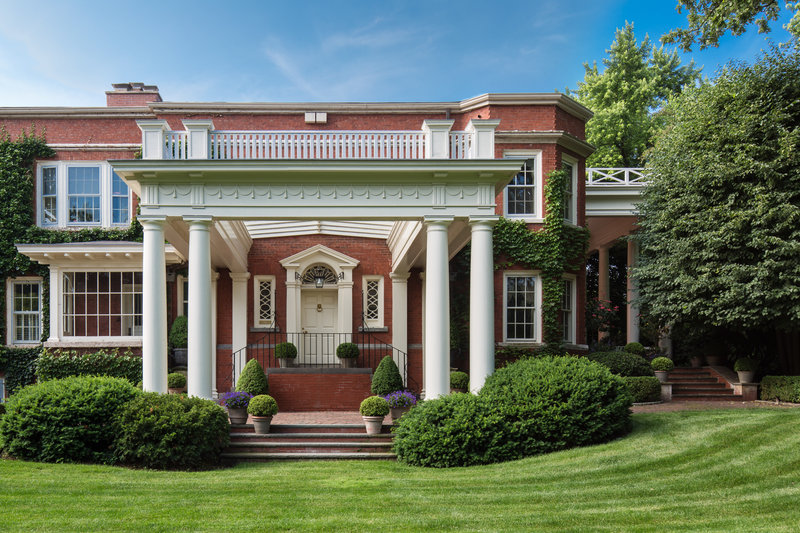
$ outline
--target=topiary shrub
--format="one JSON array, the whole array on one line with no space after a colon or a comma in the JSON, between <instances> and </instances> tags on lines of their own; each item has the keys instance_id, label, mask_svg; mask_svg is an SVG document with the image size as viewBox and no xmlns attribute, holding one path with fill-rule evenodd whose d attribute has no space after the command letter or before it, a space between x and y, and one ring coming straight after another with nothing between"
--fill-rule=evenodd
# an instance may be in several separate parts
<instances>
[{"instance_id":1,"label":"topiary shrub","mask_svg":"<svg viewBox=\"0 0 800 533\"><path fill-rule=\"evenodd\" d=\"M169 331L168 340L170 347L175 348L186 348L188 345L188 317L182 315L175 318Z\"/></svg>"},{"instance_id":2,"label":"topiary shrub","mask_svg":"<svg viewBox=\"0 0 800 533\"><path fill-rule=\"evenodd\" d=\"M186 376L182 373L174 372L167 375L167 384L168 388L181 389L185 387L187 382Z\"/></svg>"},{"instance_id":3,"label":"topiary shrub","mask_svg":"<svg viewBox=\"0 0 800 533\"><path fill-rule=\"evenodd\" d=\"M636 342L632 342L627 344L623 347L623 351L629 353L637 355L641 357L644 357L646 353L646 348L640 343Z\"/></svg>"},{"instance_id":4,"label":"topiary shrub","mask_svg":"<svg viewBox=\"0 0 800 533\"><path fill-rule=\"evenodd\" d=\"M385 416L389 413L390 409L388 401L384 398L380 396L370 396L362 401L360 405L359 411L362 416Z\"/></svg>"},{"instance_id":5,"label":"topiary shrub","mask_svg":"<svg viewBox=\"0 0 800 533\"><path fill-rule=\"evenodd\" d=\"M739 372L755 372L757 365L755 359L744 357L736 360L734 367L734 371Z\"/></svg>"},{"instance_id":6,"label":"topiary shrub","mask_svg":"<svg viewBox=\"0 0 800 533\"><path fill-rule=\"evenodd\" d=\"M760 399L774 401L775 400L796 403L800 403L800 376L765 376L761 381L761 388Z\"/></svg>"},{"instance_id":7,"label":"topiary shrub","mask_svg":"<svg viewBox=\"0 0 800 533\"><path fill-rule=\"evenodd\" d=\"M269 392L268 387L268 379L260 363L256 359L251 359L245 365L236 383L235 391L246 392L254 396L261 395L265 395Z\"/></svg>"},{"instance_id":8,"label":"topiary shrub","mask_svg":"<svg viewBox=\"0 0 800 533\"><path fill-rule=\"evenodd\" d=\"M385 356L380 362L372 378L371 393L378 396L385 396L393 392L404 389L403 381L398 368L396 364L390 356Z\"/></svg>"},{"instance_id":9,"label":"topiary shrub","mask_svg":"<svg viewBox=\"0 0 800 533\"><path fill-rule=\"evenodd\" d=\"M297 348L292 342L288 342L276 344L274 352L276 358L283 359L293 359L297 357Z\"/></svg>"},{"instance_id":10,"label":"topiary shrub","mask_svg":"<svg viewBox=\"0 0 800 533\"><path fill-rule=\"evenodd\" d=\"M657 377L641 376L623 377L625 383L632 396L634 403L638 403L655 402L661 400L661 384Z\"/></svg>"},{"instance_id":11,"label":"topiary shrub","mask_svg":"<svg viewBox=\"0 0 800 533\"><path fill-rule=\"evenodd\" d=\"M181 395L168 395L156 393L142 393L123 407L113 425L118 437L114 440L115 455L118 461L127 465L161 469L196 469L217 466L220 462L221 452L229 443L229 425L226 411L211 400Z\"/></svg>"},{"instance_id":12,"label":"topiary shrub","mask_svg":"<svg viewBox=\"0 0 800 533\"><path fill-rule=\"evenodd\" d=\"M674 369L674 362L670 359L666 357L655 357L651 362L651 368L655 371L664 371L668 372Z\"/></svg>"},{"instance_id":13,"label":"topiary shrub","mask_svg":"<svg viewBox=\"0 0 800 533\"><path fill-rule=\"evenodd\" d=\"M450 388L453 389L467 390L469 386L469 377L467 373L458 371L450 372Z\"/></svg>"},{"instance_id":14,"label":"topiary shrub","mask_svg":"<svg viewBox=\"0 0 800 533\"><path fill-rule=\"evenodd\" d=\"M39 356L36 365L36 374L39 381L64 378L71 376L97 376L102 375L123 378L134 384L142 380L142 358L133 355L129 350L122 356L117 350L109 351L102 350L92 353L80 354L73 350L50 350L44 349Z\"/></svg>"},{"instance_id":15,"label":"topiary shrub","mask_svg":"<svg viewBox=\"0 0 800 533\"><path fill-rule=\"evenodd\" d=\"M504 416L479 396L468 394L456 394L422 402L394 422L393 450L399 461L410 465L439 468L485 464L522 457L515 445L506 440L506 426Z\"/></svg>"},{"instance_id":16,"label":"topiary shrub","mask_svg":"<svg viewBox=\"0 0 800 533\"><path fill-rule=\"evenodd\" d=\"M273 416L278 413L278 405L275 399L271 396L264 394L258 395L251 399L247 408L247 412L251 415L260 417Z\"/></svg>"},{"instance_id":17,"label":"topiary shrub","mask_svg":"<svg viewBox=\"0 0 800 533\"><path fill-rule=\"evenodd\" d=\"M589 359L600 363L607 367L612 373L621 376L654 376L652 367L643 357L622 351L613 351L611 352L595 352L585 356Z\"/></svg>"},{"instance_id":18,"label":"topiary shrub","mask_svg":"<svg viewBox=\"0 0 800 533\"><path fill-rule=\"evenodd\" d=\"M336 350L336 354L338 358L349 359L354 359L358 357L360 353L358 346L354 343L348 342L339 345Z\"/></svg>"},{"instance_id":19,"label":"topiary shrub","mask_svg":"<svg viewBox=\"0 0 800 533\"><path fill-rule=\"evenodd\" d=\"M70 377L58 380L52 380L25 387L7 400L7 412L0 422L0 441L5 452L16 458L47 462L85 462L108 463L113 461L113 444L115 433L112 422L124 405L141 393L128 381L120 378L91 376L87 377Z\"/></svg>"}]
</instances>

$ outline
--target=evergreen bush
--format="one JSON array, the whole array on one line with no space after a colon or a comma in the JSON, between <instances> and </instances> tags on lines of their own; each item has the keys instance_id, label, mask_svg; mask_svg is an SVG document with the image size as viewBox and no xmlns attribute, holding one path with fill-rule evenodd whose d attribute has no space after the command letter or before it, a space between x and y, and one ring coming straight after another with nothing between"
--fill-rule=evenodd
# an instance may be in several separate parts
<instances>
[{"instance_id":1,"label":"evergreen bush","mask_svg":"<svg viewBox=\"0 0 800 533\"><path fill-rule=\"evenodd\" d=\"M776 400L795 403L800 403L800 376L765 376L761 381L761 393L760 398L763 400Z\"/></svg>"},{"instance_id":2,"label":"evergreen bush","mask_svg":"<svg viewBox=\"0 0 800 533\"><path fill-rule=\"evenodd\" d=\"M124 406L117 417L114 426L117 435L114 444L116 458L121 464L160 469L197 469L219 466L222 450L229 444L229 426L227 414L224 409L212 401L183 395L168 395L148 392L140 394Z\"/></svg>"},{"instance_id":3,"label":"evergreen bush","mask_svg":"<svg viewBox=\"0 0 800 533\"><path fill-rule=\"evenodd\" d=\"M281 359L292 359L296 358L297 354L297 348L292 342L286 342L277 344L274 349L275 357Z\"/></svg>"},{"instance_id":4,"label":"evergreen bush","mask_svg":"<svg viewBox=\"0 0 800 533\"><path fill-rule=\"evenodd\" d=\"M51 350L46 349L41 352L36 363L36 374L39 381L64 378L71 376L81 376L102 375L123 378L135 384L142 380L142 359L127 351L124 355L120 355L117 350L108 352L104 350L92 353L80 354L73 350Z\"/></svg>"},{"instance_id":5,"label":"evergreen bush","mask_svg":"<svg viewBox=\"0 0 800 533\"><path fill-rule=\"evenodd\" d=\"M24 386L32 384L36 382L36 369L39 356L43 349L38 346L34 348L14 348L0 347L0 371L5 372L5 383L7 395L11 395Z\"/></svg>"},{"instance_id":6,"label":"evergreen bush","mask_svg":"<svg viewBox=\"0 0 800 533\"><path fill-rule=\"evenodd\" d=\"M169 331L168 340L170 347L175 348L186 348L188 345L188 319L184 314L175 318Z\"/></svg>"},{"instance_id":7,"label":"evergreen bush","mask_svg":"<svg viewBox=\"0 0 800 533\"><path fill-rule=\"evenodd\" d=\"M661 388L661 384L657 377L642 376L622 377L635 403L655 402L660 400Z\"/></svg>"},{"instance_id":8,"label":"evergreen bush","mask_svg":"<svg viewBox=\"0 0 800 533\"><path fill-rule=\"evenodd\" d=\"M643 357L645 356L646 350L642 344L638 342L632 342L627 344L623 347L623 351Z\"/></svg>"},{"instance_id":9,"label":"evergreen bush","mask_svg":"<svg viewBox=\"0 0 800 533\"><path fill-rule=\"evenodd\" d=\"M456 389L467 390L469 386L469 376L467 373L459 371L454 371L450 373L450 389Z\"/></svg>"},{"instance_id":10,"label":"evergreen bush","mask_svg":"<svg viewBox=\"0 0 800 533\"><path fill-rule=\"evenodd\" d=\"M404 389L402 377L396 364L393 360L391 356L385 356L380 362L372 378L371 393L378 396L385 396L393 392Z\"/></svg>"},{"instance_id":11,"label":"evergreen bush","mask_svg":"<svg viewBox=\"0 0 800 533\"><path fill-rule=\"evenodd\" d=\"M360 353L358 346L354 343L348 342L346 343L342 343L338 346L336 350L336 354L338 358L351 359L357 358Z\"/></svg>"},{"instance_id":12,"label":"evergreen bush","mask_svg":"<svg viewBox=\"0 0 800 533\"><path fill-rule=\"evenodd\" d=\"M248 414L261 417L277 415L278 409L278 405L275 399L271 396L264 394L256 396L250 400L247 409Z\"/></svg>"},{"instance_id":13,"label":"evergreen bush","mask_svg":"<svg viewBox=\"0 0 800 533\"><path fill-rule=\"evenodd\" d=\"M670 359L666 357L655 357L651 362L651 366L654 371L664 371L668 372L674 369L674 362Z\"/></svg>"},{"instance_id":14,"label":"evergreen bush","mask_svg":"<svg viewBox=\"0 0 800 533\"><path fill-rule=\"evenodd\" d=\"M359 411L362 416L385 416L389 413L390 409L388 401L384 398L380 396L370 396L362 401L360 405Z\"/></svg>"},{"instance_id":15,"label":"evergreen bush","mask_svg":"<svg viewBox=\"0 0 800 533\"><path fill-rule=\"evenodd\" d=\"M113 461L113 444L115 433L112 422L114 418L127 402L141 393L126 379L102 376L82 376L47 381L25 387L7 400L7 413L0 422L0 440L3 450L14 458L47 462L84 462L109 463Z\"/></svg>"},{"instance_id":16,"label":"evergreen bush","mask_svg":"<svg viewBox=\"0 0 800 533\"><path fill-rule=\"evenodd\" d=\"M268 387L268 379L260 363L256 359L251 359L246 364L236 384L235 391L246 392L254 396L261 395L265 395L269 392Z\"/></svg>"},{"instance_id":17,"label":"evergreen bush","mask_svg":"<svg viewBox=\"0 0 800 533\"><path fill-rule=\"evenodd\" d=\"M654 376L653 370L649 363L642 357L634 354L623 351L613 351L611 352L595 352L585 356L590 360L595 361L604 365L614 374L625 377L636 376Z\"/></svg>"},{"instance_id":18,"label":"evergreen bush","mask_svg":"<svg viewBox=\"0 0 800 533\"><path fill-rule=\"evenodd\" d=\"M186 386L187 380L185 375L181 373L176 372L168 374L167 379L167 384L168 388L180 389Z\"/></svg>"}]
</instances>

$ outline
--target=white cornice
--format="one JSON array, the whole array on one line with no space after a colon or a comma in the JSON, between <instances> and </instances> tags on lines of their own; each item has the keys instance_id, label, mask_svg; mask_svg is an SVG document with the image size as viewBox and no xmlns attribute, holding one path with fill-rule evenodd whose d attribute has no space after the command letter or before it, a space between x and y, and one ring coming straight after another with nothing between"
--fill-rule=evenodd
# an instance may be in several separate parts
<instances>
[{"instance_id":1,"label":"white cornice","mask_svg":"<svg viewBox=\"0 0 800 533\"><path fill-rule=\"evenodd\" d=\"M155 102L149 104L154 113L161 115L169 114L293 114L312 111L346 113L363 114L398 114L417 113L421 114L440 113L445 113L449 110L458 110L459 102L426 103L404 102L377 102L373 103L343 102L274 103L270 102L262 103L194 102Z\"/></svg>"},{"instance_id":2,"label":"white cornice","mask_svg":"<svg viewBox=\"0 0 800 533\"><path fill-rule=\"evenodd\" d=\"M520 143L543 144L558 144L582 157L587 157L595 151L595 147L587 142L569 133L562 131L541 131L527 132L505 131L496 131L494 140L498 143Z\"/></svg>"},{"instance_id":3,"label":"white cornice","mask_svg":"<svg viewBox=\"0 0 800 533\"><path fill-rule=\"evenodd\" d=\"M64 151L115 151L120 150L124 151L133 150L137 150L141 148L141 143L88 143L84 144L76 143L48 143L48 146L55 150Z\"/></svg>"},{"instance_id":4,"label":"white cornice","mask_svg":"<svg viewBox=\"0 0 800 533\"><path fill-rule=\"evenodd\" d=\"M16 244L17 251L41 264L65 268L78 268L100 270L111 267L141 268L143 248L142 243L133 242L97 241L96 242L45 244ZM172 245L165 245L166 263L173 264L184 262L184 258L180 256Z\"/></svg>"},{"instance_id":5,"label":"white cornice","mask_svg":"<svg viewBox=\"0 0 800 533\"><path fill-rule=\"evenodd\" d=\"M149 107L129 107L12 107L0 107L0 119L57 118L153 118L153 113Z\"/></svg>"},{"instance_id":6,"label":"white cornice","mask_svg":"<svg viewBox=\"0 0 800 533\"><path fill-rule=\"evenodd\" d=\"M592 111L571 98L561 93L488 93L459 102L459 110L464 112L490 105L554 105L561 108L572 115L587 122L593 115Z\"/></svg>"}]
</instances>

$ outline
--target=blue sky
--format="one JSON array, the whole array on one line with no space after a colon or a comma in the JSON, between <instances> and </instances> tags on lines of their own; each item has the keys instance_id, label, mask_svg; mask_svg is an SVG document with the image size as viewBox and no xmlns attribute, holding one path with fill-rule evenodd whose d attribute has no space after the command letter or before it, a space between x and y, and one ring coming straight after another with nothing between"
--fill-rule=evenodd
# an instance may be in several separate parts
<instances>
[{"instance_id":1,"label":"blue sky","mask_svg":"<svg viewBox=\"0 0 800 533\"><path fill-rule=\"evenodd\" d=\"M158 85L165 101L457 101L487 92L547 92L575 88L584 75L583 62L602 61L616 28L633 21L639 40L648 34L654 41L668 30L685 24L685 16L675 12L676 0L618 0L436 1L240 1L79 1L59 2L0 0L0 106L103 106L111 83L137 81ZM682 56L685 62L693 58L709 77L731 58L751 61L768 42L753 29L741 37L724 39L719 48ZM790 17L785 9L783 19L773 25L772 40L787 41L787 32L781 27Z\"/></svg>"}]
</instances>

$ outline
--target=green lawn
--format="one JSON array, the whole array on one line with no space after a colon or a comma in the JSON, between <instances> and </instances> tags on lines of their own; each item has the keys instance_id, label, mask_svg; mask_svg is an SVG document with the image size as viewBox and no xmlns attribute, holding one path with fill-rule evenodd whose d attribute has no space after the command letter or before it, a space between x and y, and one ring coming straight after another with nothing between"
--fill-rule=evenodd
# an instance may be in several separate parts
<instances>
[{"instance_id":1,"label":"green lawn","mask_svg":"<svg viewBox=\"0 0 800 533\"><path fill-rule=\"evenodd\" d=\"M299 463L244 465L233 469L194 473L127 470L123 468L0 461L0 531L176 531L308 531L500 531L797 531L800 526L800 409L739 409L634 415L635 429L630 436L612 443L492 466L439 470L413 468L386 462Z\"/></svg>"}]
</instances>

